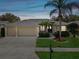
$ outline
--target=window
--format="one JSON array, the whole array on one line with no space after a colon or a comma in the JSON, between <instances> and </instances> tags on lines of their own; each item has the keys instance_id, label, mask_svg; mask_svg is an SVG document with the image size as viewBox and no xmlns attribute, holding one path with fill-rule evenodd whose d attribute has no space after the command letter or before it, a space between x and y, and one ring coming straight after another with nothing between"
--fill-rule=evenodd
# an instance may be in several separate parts
<instances>
[{"instance_id":1,"label":"window","mask_svg":"<svg viewBox=\"0 0 79 59\"><path fill-rule=\"evenodd\" d=\"M61 31L66 31L66 26L61 26Z\"/></svg>"},{"instance_id":2,"label":"window","mask_svg":"<svg viewBox=\"0 0 79 59\"><path fill-rule=\"evenodd\" d=\"M43 31L45 30L45 27L44 26L40 26L40 30Z\"/></svg>"}]
</instances>

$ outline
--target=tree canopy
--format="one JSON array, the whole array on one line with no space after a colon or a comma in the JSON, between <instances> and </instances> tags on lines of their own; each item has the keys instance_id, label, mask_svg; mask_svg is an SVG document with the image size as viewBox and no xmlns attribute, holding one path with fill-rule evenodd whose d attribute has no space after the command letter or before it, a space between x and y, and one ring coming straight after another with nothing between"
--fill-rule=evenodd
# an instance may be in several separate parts
<instances>
[{"instance_id":1,"label":"tree canopy","mask_svg":"<svg viewBox=\"0 0 79 59\"><path fill-rule=\"evenodd\" d=\"M6 13L0 16L0 21L4 21L15 22L20 21L20 18L14 15L15 14L8 13Z\"/></svg>"},{"instance_id":2,"label":"tree canopy","mask_svg":"<svg viewBox=\"0 0 79 59\"><path fill-rule=\"evenodd\" d=\"M70 22L75 21L79 21L79 16L77 15L71 15L69 16L68 16L62 19L63 22ZM54 21L59 21L57 16L56 18L55 16Z\"/></svg>"},{"instance_id":3,"label":"tree canopy","mask_svg":"<svg viewBox=\"0 0 79 59\"><path fill-rule=\"evenodd\" d=\"M79 21L79 16L77 15L72 15L68 17L68 21L70 22L73 21Z\"/></svg>"}]
</instances>

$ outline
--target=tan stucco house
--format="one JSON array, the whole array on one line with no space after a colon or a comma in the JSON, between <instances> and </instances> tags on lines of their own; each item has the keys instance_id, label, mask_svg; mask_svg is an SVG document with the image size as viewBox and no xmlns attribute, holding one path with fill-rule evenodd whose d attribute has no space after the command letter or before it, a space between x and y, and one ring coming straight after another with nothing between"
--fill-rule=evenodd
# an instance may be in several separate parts
<instances>
[{"instance_id":1,"label":"tan stucco house","mask_svg":"<svg viewBox=\"0 0 79 59\"><path fill-rule=\"evenodd\" d=\"M26 20L13 23L10 23L6 21L0 21L0 34L2 29L3 31L3 27L5 32L5 37L18 37L31 36L38 36L40 28L39 22L40 23L43 21L47 21L43 19L42 20L38 19L33 19L31 20ZM54 32L59 31L59 22L54 22L53 31ZM62 22L62 26L61 29L62 31L66 31L67 30L66 25L69 23ZM41 27L41 31L44 31L44 27L45 26ZM1 33L0 35L1 37ZM52 22L52 21L51 20L51 22Z\"/></svg>"},{"instance_id":2,"label":"tan stucco house","mask_svg":"<svg viewBox=\"0 0 79 59\"><path fill-rule=\"evenodd\" d=\"M4 33L5 37L18 37L31 36L38 36L40 27L39 24L40 22L45 21L47 20L34 19L30 20L27 20L13 23L10 23L6 21L1 21L0 24L1 24L0 28L1 26L0 31L1 33L1 28L3 28L4 28L5 34ZM53 31L57 31L58 29L57 28L59 27L56 23L56 21L54 25L57 25L57 26L54 27ZM44 26L43 28L40 29L43 30L44 30ZM3 30L4 29L2 29L2 30ZM0 34L0 36L1 36L1 35Z\"/></svg>"}]
</instances>

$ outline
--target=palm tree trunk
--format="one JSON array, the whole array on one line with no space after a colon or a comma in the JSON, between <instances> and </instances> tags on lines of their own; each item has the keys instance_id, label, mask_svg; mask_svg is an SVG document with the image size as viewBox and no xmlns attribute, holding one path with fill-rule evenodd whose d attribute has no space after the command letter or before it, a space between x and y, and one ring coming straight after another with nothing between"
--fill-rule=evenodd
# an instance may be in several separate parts
<instances>
[{"instance_id":1,"label":"palm tree trunk","mask_svg":"<svg viewBox=\"0 0 79 59\"><path fill-rule=\"evenodd\" d=\"M61 39L61 18L59 18L59 42Z\"/></svg>"},{"instance_id":2,"label":"palm tree trunk","mask_svg":"<svg viewBox=\"0 0 79 59\"><path fill-rule=\"evenodd\" d=\"M47 32L47 26L45 26L45 32Z\"/></svg>"},{"instance_id":3,"label":"palm tree trunk","mask_svg":"<svg viewBox=\"0 0 79 59\"><path fill-rule=\"evenodd\" d=\"M59 42L61 39L61 24L62 16L61 9L59 7Z\"/></svg>"}]
</instances>

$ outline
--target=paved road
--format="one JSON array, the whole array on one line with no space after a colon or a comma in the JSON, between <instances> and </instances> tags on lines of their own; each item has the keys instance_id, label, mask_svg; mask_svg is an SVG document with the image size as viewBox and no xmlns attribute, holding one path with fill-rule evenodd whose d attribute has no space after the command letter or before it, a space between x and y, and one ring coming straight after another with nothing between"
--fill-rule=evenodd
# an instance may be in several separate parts
<instances>
[{"instance_id":1,"label":"paved road","mask_svg":"<svg viewBox=\"0 0 79 59\"><path fill-rule=\"evenodd\" d=\"M58 52L79 52L79 48L52 48L53 51ZM34 50L39 51L50 51L50 49L48 48L37 48Z\"/></svg>"},{"instance_id":2,"label":"paved road","mask_svg":"<svg viewBox=\"0 0 79 59\"><path fill-rule=\"evenodd\" d=\"M39 59L35 53L35 45L36 39L35 41L36 37L17 37L19 38L15 37L7 37L5 38L1 38L0 41L0 59Z\"/></svg>"}]
</instances>

